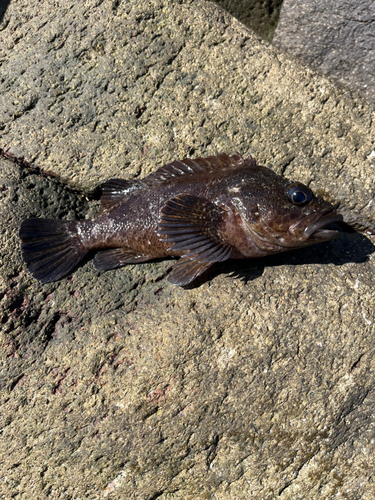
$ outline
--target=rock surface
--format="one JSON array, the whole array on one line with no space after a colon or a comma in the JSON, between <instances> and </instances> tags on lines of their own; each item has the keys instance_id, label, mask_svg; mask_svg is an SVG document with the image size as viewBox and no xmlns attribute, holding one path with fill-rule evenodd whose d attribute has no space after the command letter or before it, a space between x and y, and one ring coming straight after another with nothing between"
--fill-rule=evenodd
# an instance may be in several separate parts
<instances>
[{"instance_id":1,"label":"rock surface","mask_svg":"<svg viewBox=\"0 0 375 500\"><path fill-rule=\"evenodd\" d=\"M280 18L273 40L275 45L300 58L312 67L339 82L359 92L371 101L375 102L375 0L284 0L280 14Z\"/></svg>"},{"instance_id":2,"label":"rock surface","mask_svg":"<svg viewBox=\"0 0 375 500\"><path fill-rule=\"evenodd\" d=\"M212 0L219 5L264 39L271 42L278 22L281 6L284 0Z\"/></svg>"},{"instance_id":3,"label":"rock surface","mask_svg":"<svg viewBox=\"0 0 375 500\"><path fill-rule=\"evenodd\" d=\"M196 1L113 2L89 0L83 3L11 2L3 20L0 35L0 120L1 146L25 161L0 160L0 246L1 398L0 481L3 498L178 499L259 499L373 498L375 457L374 237L343 232L337 240L320 246L252 262L228 262L213 269L195 289L175 288L163 280L173 261L139 264L99 274L87 260L69 277L57 283L41 286L26 273L18 252L17 227L24 217L84 218L94 214L97 204L94 186L109 176L140 177L172 159L234 151L251 152L259 161L322 192L355 219L374 225L374 113L366 103L258 40L246 28L212 4Z\"/></svg>"}]
</instances>

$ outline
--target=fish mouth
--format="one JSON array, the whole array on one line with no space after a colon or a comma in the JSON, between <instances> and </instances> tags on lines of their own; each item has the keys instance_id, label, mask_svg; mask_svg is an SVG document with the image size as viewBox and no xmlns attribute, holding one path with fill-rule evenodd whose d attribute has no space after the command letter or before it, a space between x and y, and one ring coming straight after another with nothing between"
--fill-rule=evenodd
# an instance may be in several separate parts
<instances>
[{"instance_id":1,"label":"fish mouth","mask_svg":"<svg viewBox=\"0 0 375 500\"><path fill-rule=\"evenodd\" d=\"M321 214L313 214L310 218L313 220L305 227L306 220L303 221L298 225L292 229L290 229L292 233L298 235L301 241L318 242L327 241L336 238L339 234L337 230L327 227L334 223L343 222L343 216L332 210ZM304 224L305 228L301 233L301 228L297 226Z\"/></svg>"},{"instance_id":2,"label":"fish mouth","mask_svg":"<svg viewBox=\"0 0 375 500\"><path fill-rule=\"evenodd\" d=\"M308 215L298 221L287 229L279 236L272 231L272 224L268 229L264 226L259 227L255 227L248 224L246 226L248 232L251 236L253 243L261 250L267 254L276 253L295 248L308 246L334 239L338 236L339 232L335 229L328 227L332 224L342 222L343 218L341 214L337 213L334 209L324 211Z\"/></svg>"}]
</instances>

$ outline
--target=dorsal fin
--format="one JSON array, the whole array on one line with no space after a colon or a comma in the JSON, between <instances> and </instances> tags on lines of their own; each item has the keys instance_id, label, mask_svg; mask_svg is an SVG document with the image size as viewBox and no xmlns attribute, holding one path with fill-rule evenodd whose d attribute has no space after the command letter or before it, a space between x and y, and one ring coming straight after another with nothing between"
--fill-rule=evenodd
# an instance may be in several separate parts
<instances>
[{"instance_id":1,"label":"dorsal fin","mask_svg":"<svg viewBox=\"0 0 375 500\"><path fill-rule=\"evenodd\" d=\"M199 172L213 172L222 169L234 169L245 166L250 167L256 166L256 162L251 156L245 159L238 153L234 153L232 156L222 153L217 156L213 156L205 158L200 157L195 159L191 159L187 158L181 161L177 160L165 165L161 167L155 172L140 180L109 179L101 185L102 195L100 201L100 208L99 213L108 210L113 210L118 204L122 202L134 191L146 186L153 186L157 183L166 181L181 176L192 175Z\"/></svg>"},{"instance_id":2,"label":"dorsal fin","mask_svg":"<svg viewBox=\"0 0 375 500\"><path fill-rule=\"evenodd\" d=\"M118 204L126 199L129 194L136 190L141 189L142 185L142 181L134 180L130 180L118 179L114 178L106 181L100 186L102 191L102 195L100 199L100 209L99 213L105 210L110 210L117 206Z\"/></svg>"},{"instance_id":3,"label":"dorsal fin","mask_svg":"<svg viewBox=\"0 0 375 500\"><path fill-rule=\"evenodd\" d=\"M155 172L149 175L141 181L146 185L153 185L158 182L163 182L179 176L192 175L199 172L213 172L222 169L234 169L245 166L250 167L256 166L256 161L251 157L245 159L238 153L234 153L232 156L222 153L217 156L207 157L208 158L185 159L181 161L177 160L165 165L161 167Z\"/></svg>"}]
</instances>

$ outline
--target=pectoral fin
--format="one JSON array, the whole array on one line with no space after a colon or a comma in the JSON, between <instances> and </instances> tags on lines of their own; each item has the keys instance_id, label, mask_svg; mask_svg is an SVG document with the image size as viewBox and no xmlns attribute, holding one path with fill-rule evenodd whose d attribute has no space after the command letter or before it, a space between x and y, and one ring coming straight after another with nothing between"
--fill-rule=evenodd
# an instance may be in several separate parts
<instances>
[{"instance_id":1,"label":"pectoral fin","mask_svg":"<svg viewBox=\"0 0 375 500\"><path fill-rule=\"evenodd\" d=\"M162 238L172 244L170 250L181 253L183 257L176 265L168 279L172 283L178 285L186 285L192 281L215 262L227 260L232 252L232 247L224 241L221 235L221 229L225 220L225 211L221 208L208 200L191 195L183 194L168 200L161 212L161 219L159 225L159 233Z\"/></svg>"}]
</instances>

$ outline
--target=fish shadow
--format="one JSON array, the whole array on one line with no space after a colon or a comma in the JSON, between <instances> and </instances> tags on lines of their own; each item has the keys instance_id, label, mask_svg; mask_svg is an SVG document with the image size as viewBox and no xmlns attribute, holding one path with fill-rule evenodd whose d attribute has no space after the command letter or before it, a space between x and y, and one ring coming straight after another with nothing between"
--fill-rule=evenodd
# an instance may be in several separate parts
<instances>
[{"instance_id":1,"label":"fish shadow","mask_svg":"<svg viewBox=\"0 0 375 500\"><path fill-rule=\"evenodd\" d=\"M375 245L364 235L354 231L349 226L345 232L340 226L331 226L340 232L337 239L304 248L296 249L282 253L254 259L230 260L215 264L189 284L182 287L187 290L198 288L221 274L228 275L246 284L262 276L265 267L296 266L311 264L332 264L339 266L348 263L364 263L375 250ZM90 251L71 273L67 277L72 275L78 269L84 266L93 259L96 251ZM154 259L152 262L162 262L168 259L171 263L171 269L177 260L173 258ZM139 266L145 266L142 262ZM126 269L126 265L120 269Z\"/></svg>"},{"instance_id":2,"label":"fish shadow","mask_svg":"<svg viewBox=\"0 0 375 500\"><path fill-rule=\"evenodd\" d=\"M367 237L350 229L346 231L338 227L333 227L339 231L339 235L337 239L300 249L296 249L282 253L259 258L245 260L229 260L225 262L215 264L199 277L191 284L184 287L186 289L191 289L196 288L222 274L227 274L234 278L239 279L246 284L261 276L266 267L276 267L293 265L298 266L309 264L332 264L339 266L348 263L363 263L369 260L369 255L375 252L375 247Z\"/></svg>"}]
</instances>

